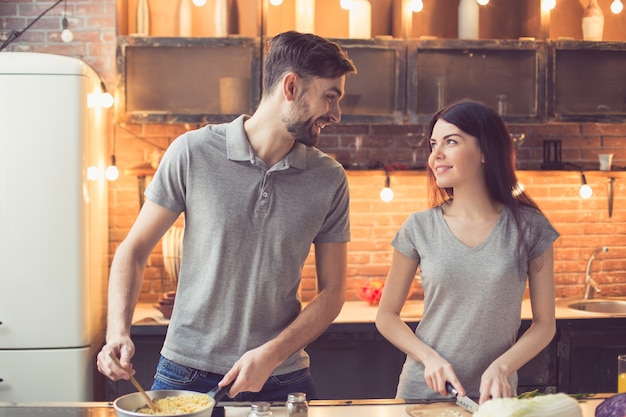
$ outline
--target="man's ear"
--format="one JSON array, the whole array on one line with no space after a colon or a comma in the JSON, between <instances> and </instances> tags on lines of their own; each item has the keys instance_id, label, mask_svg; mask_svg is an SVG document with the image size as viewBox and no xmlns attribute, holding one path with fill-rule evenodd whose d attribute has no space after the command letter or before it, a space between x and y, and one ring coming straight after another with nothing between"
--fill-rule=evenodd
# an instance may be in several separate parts
<instances>
[{"instance_id":1,"label":"man's ear","mask_svg":"<svg viewBox=\"0 0 626 417\"><path fill-rule=\"evenodd\" d=\"M291 72L286 74L283 78L282 84L283 94L287 101L291 101L295 99L298 77L295 73Z\"/></svg>"}]
</instances>

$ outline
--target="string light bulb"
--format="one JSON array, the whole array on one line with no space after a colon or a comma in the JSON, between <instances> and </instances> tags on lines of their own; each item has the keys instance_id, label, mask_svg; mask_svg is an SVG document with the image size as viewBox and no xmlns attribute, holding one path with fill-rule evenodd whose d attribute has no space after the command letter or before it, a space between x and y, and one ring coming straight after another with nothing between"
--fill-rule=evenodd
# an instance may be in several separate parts
<instances>
[{"instance_id":1,"label":"string light bulb","mask_svg":"<svg viewBox=\"0 0 626 417\"><path fill-rule=\"evenodd\" d=\"M542 11L547 12L551 11L552 10L556 7L556 0L541 0L541 7Z\"/></svg>"},{"instance_id":2,"label":"string light bulb","mask_svg":"<svg viewBox=\"0 0 626 417\"><path fill-rule=\"evenodd\" d=\"M390 186L390 177L388 171L385 170L386 179L385 180L385 184L384 188L380 191L380 199L384 202L389 202L393 200L394 195L393 191Z\"/></svg>"},{"instance_id":3,"label":"string light bulb","mask_svg":"<svg viewBox=\"0 0 626 417\"><path fill-rule=\"evenodd\" d=\"M192 2L195 6L200 7L204 6L206 4L206 0L192 0Z\"/></svg>"},{"instance_id":4,"label":"string light bulb","mask_svg":"<svg viewBox=\"0 0 626 417\"><path fill-rule=\"evenodd\" d=\"M274 6L279 6L284 2L281 0L270 0L269 3Z\"/></svg>"},{"instance_id":5,"label":"string light bulb","mask_svg":"<svg viewBox=\"0 0 626 417\"><path fill-rule=\"evenodd\" d=\"M73 39L73 34L69 28L68 29L67 9L67 0L65 0L64 5L64 9L62 21L62 25L61 40L66 43L70 43Z\"/></svg>"},{"instance_id":6,"label":"string light bulb","mask_svg":"<svg viewBox=\"0 0 626 417\"><path fill-rule=\"evenodd\" d=\"M583 171L582 173L581 171L581 186L579 192L580 197L584 199L588 199L592 196L593 192L592 188L587 184L586 178Z\"/></svg>"},{"instance_id":7,"label":"string light bulb","mask_svg":"<svg viewBox=\"0 0 626 417\"><path fill-rule=\"evenodd\" d=\"M423 1L421 0L411 0L409 5L409 9L413 12L418 13L422 11L424 6Z\"/></svg>"},{"instance_id":8,"label":"string light bulb","mask_svg":"<svg viewBox=\"0 0 626 417\"><path fill-rule=\"evenodd\" d=\"M489 2L489 0L477 0L478 4L482 6L484 6L488 4Z\"/></svg>"},{"instance_id":9,"label":"string light bulb","mask_svg":"<svg viewBox=\"0 0 626 417\"><path fill-rule=\"evenodd\" d=\"M112 155L111 156L111 165L108 166L105 170L105 178L109 181L114 181L118 179L119 177L119 171L116 165L116 159L114 154Z\"/></svg>"},{"instance_id":10,"label":"string light bulb","mask_svg":"<svg viewBox=\"0 0 626 417\"><path fill-rule=\"evenodd\" d=\"M62 19L62 27L63 29L61 33L61 37L62 41L66 43L70 43L73 39L73 35L72 31L68 28L68 22L67 17L64 16Z\"/></svg>"},{"instance_id":11,"label":"string light bulb","mask_svg":"<svg viewBox=\"0 0 626 417\"><path fill-rule=\"evenodd\" d=\"M621 13L624 7L622 2L620 1L622 0L615 0L611 3L610 8L612 12L612 13L617 14Z\"/></svg>"},{"instance_id":12,"label":"string light bulb","mask_svg":"<svg viewBox=\"0 0 626 417\"><path fill-rule=\"evenodd\" d=\"M340 0L340 7L345 10L350 10L352 6L352 0Z\"/></svg>"}]
</instances>

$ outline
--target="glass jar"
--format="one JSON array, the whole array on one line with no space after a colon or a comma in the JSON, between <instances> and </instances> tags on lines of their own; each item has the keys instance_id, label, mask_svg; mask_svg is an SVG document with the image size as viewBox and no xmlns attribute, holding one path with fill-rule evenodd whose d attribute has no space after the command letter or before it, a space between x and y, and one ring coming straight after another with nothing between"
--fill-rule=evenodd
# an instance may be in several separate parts
<instances>
[{"instance_id":1,"label":"glass jar","mask_svg":"<svg viewBox=\"0 0 626 417\"><path fill-rule=\"evenodd\" d=\"M289 417L308 417L308 405L306 399L306 393L297 392L288 394L288 398L286 404L287 412Z\"/></svg>"},{"instance_id":2,"label":"glass jar","mask_svg":"<svg viewBox=\"0 0 626 417\"><path fill-rule=\"evenodd\" d=\"M270 404L267 402L253 402L251 405L251 410L248 415L248 417L273 417L273 414L270 408Z\"/></svg>"}]
</instances>

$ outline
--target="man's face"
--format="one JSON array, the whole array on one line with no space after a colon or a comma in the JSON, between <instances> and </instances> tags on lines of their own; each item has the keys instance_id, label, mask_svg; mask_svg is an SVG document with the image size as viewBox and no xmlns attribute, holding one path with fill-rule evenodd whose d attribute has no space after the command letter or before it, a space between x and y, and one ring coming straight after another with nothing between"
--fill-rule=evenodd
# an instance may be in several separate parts
<instances>
[{"instance_id":1,"label":"man's face","mask_svg":"<svg viewBox=\"0 0 626 417\"><path fill-rule=\"evenodd\" d=\"M335 79L316 78L305 84L301 84L302 88L295 98L289 114L283 118L288 131L292 134L295 141L300 142L307 146L316 146L319 141L319 136L322 128L331 123L338 123L341 118L341 113L339 103L344 94L345 76Z\"/></svg>"}]
</instances>

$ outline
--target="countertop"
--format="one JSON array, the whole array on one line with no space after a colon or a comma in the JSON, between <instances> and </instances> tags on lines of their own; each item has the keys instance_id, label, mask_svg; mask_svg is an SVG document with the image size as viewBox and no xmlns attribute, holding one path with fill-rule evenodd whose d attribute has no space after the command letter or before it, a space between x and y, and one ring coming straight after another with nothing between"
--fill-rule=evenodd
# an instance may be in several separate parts
<instances>
[{"instance_id":1,"label":"countertop","mask_svg":"<svg viewBox=\"0 0 626 417\"><path fill-rule=\"evenodd\" d=\"M333 324L345 324L374 323L377 309L375 306L371 306L363 301L346 301L339 315L333 322ZM626 318L624 315L618 316L577 310L566 307L568 303L576 301L576 299L556 299L556 318L569 320L588 319ZM170 322L163 317L162 313L151 304L145 303L141 303L137 305L133 319L133 325L137 326L148 325L166 325ZM407 321L412 321L417 322L421 318L423 310L423 300L409 300L405 305L400 315ZM521 316L522 320L528 320L532 319L532 313L529 299L524 299L521 308Z\"/></svg>"},{"instance_id":2,"label":"countertop","mask_svg":"<svg viewBox=\"0 0 626 417\"><path fill-rule=\"evenodd\" d=\"M311 401L308 415L311 417L408 417L406 410L409 405L398 400L385 400L361 401L355 400L354 402L338 401ZM0 405L0 417L112 417L116 416L115 410L110 403L31 403L12 405L13 404ZM594 417L596 407L606 398L615 394L598 394L597 396L580 403L583 417ZM239 407L225 406L225 417L246 417L250 409L248 405ZM287 413L285 407L272 407L274 417L285 417Z\"/></svg>"}]
</instances>

